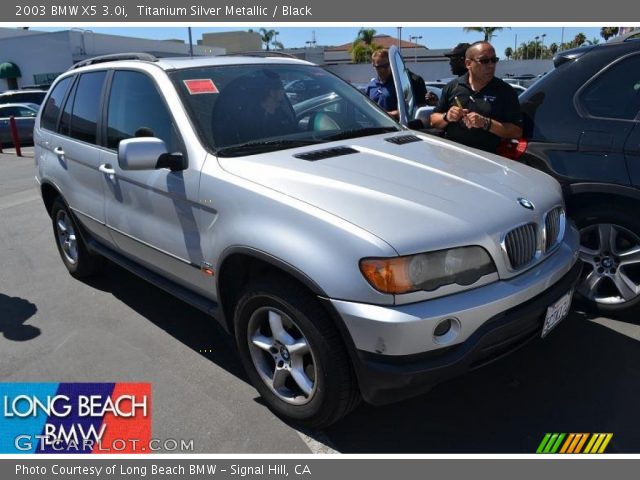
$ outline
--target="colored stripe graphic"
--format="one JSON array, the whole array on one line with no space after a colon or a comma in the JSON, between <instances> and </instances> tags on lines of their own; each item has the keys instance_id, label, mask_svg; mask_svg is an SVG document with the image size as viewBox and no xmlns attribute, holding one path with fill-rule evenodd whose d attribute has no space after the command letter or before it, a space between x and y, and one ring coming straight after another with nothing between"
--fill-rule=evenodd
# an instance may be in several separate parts
<instances>
[{"instance_id":1,"label":"colored stripe graphic","mask_svg":"<svg viewBox=\"0 0 640 480\"><path fill-rule=\"evenodd\" d=\"M586 433L546 433L536 451L536 453L549 454L559 453L560 454L578 454L582 453L589 454L603 454L614 435L611 433L596 433L592 434Z\"/></svg>"}]
</instances>

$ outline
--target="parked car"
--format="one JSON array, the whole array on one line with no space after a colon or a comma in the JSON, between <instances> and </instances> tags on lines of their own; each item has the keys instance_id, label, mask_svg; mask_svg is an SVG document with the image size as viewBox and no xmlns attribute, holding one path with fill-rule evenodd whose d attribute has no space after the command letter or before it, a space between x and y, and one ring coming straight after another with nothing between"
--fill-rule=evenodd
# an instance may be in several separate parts
<instances>
[{"instance_id":1,"label":"parked car","mask_svg":"<svg viewBox=\"0 0 640 480\"><path fill-rule=\"evenodd\" d=\"M505 154L551 174L563 184L569 215L575 219L581 233L581 256L587 265L577 290L592 306L607 315L628 312L640 312L640 177L640 40L623 37L614 42L564 51L554 57L554 68L519 97L524 115L524 138L511 144Z\"/></svg>"},{"instance_id":2,"label":"parked car","mask_svg":"<svg viewBox=\"0 0 640 480\"><path fill-rule=\"evenodd\" d=\"M312 64L291 58L215 57L158 59L144 55L110 56L84 61L56 79L35 124L37 177L62 263L77 278L98 273L105 257L215 317L235 338L246 373L269 407L288 420L315 427L326 426L348 413L363 398L372 404L384 404L424 392L438 382L494 361L534 338L546 335L567 313L579 271L577 230L566 221L560 185L546 174L514 162L405 129L346 82ZM280 79L314 77L329 94L291 106ZM260 109L277 112L271 121L257 115Z\"/></svg>"},{"instance_id":3,"label":"parked car","mask_svg":"<svg viewBox=\"0 0 640 480\"><path fill-rule=\"evenodd\" d=\"M0 104L13 103L33 103L39 105L42 103L47 93L47 90L41 89L33 89L31 90L10 90L0 93Z\"/></svg>"},{"instance_id":4,"label":"parked car","mask_svg":"<svg viewBox=\"0 0 640 480\"><path fill-rule=\"evenodd\" d=\"M13 140L9 123L10 117L15 117L19 140L23 144L30 144L33 140L33 130L38 110L38 106L33 104L0 104L0 144L12 144Z\"/></svg>"}]
</instances>

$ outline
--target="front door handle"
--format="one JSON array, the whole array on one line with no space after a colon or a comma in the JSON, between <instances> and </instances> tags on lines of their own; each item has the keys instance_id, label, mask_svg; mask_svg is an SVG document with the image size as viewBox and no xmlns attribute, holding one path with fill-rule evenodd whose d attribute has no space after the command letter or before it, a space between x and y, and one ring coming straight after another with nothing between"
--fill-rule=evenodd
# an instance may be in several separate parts
<instances>
[{"instance_id":1,"label":"front door handle","mask_svg":"<svg viewBox=\"0 0 640 480\"><path fill-rule=\"evenodd\" d=\"M53 151L56 155L60 156L64 156L65 152L64 151L61 147L55 147Z\"/></svg>"},{"instance_id":2,"label":"front door handle","mask_svg":"<svg viewBox=\"0 0 640 480\"><path fill-rule=\"evenodd\" d=\"M111 175L115 175L115 171L111 165L109 164L101 164L99 167L99 171L106 174Z\"/></svg>"},{"instance_id":3,"label":"front door handle","mask_svg":"<svg viewBox=\"0 0 640 480\"><path fill-rule=\"evenodd\" d=\"M101 164L99 167L99 171L103 173L108 175L110 181L114 181L115 179L115 171L112 166L111 164Z\"/></svg>"}]
</instances>

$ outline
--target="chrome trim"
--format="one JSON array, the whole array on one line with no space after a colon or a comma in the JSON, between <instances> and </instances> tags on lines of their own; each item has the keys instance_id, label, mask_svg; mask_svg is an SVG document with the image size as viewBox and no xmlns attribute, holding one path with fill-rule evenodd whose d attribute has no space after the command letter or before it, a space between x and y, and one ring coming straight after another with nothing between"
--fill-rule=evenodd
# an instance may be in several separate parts
<instances>
[{"instance_id":1,"label":"chrome trim","mask_svg":"<svg viewBox=\"0 0 640 480\"><path fill-rule=\"evenodd\" d=\"M543 215L542 224L542 237L544 249L544 253L548 254L552 252L557 248L564 236L566 228L566 213L563 205L557 205L550 209ZM547 247L547 220L548 216L558 209L560 210L558 224L558 233L554 241Z\"/></svg>"},{"instance_id":2,"label":"chrome trim","mask_svg":"<svg viewBox=\"0 0 640 480\"><path fill-rule=\"evenodd\" d=\"M502 250L508 270L511 272L520 271L532 264L540 258L542 254L541 244L540 225L534 221L535 222L524 222L512 228L501 236L500 246ZM511 233L528 225L532 225L534 227L536 236L535 241L535 250L530 260L517 267L513 267L507 246L507 238Z\"/></svg>"}]
</instances>

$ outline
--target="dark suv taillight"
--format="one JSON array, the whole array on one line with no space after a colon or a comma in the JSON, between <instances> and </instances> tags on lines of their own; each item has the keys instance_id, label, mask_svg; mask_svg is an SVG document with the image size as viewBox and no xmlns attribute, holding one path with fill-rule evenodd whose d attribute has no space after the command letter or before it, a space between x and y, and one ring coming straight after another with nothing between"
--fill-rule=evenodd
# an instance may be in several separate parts
<instances>
[{"instance_id":1,"label":"dark suv taillight","mask_svg":"<svg viewBox=\"0 0 640 480\"><path fill-rule=\"evenodd\" d=\"M497 152L500 155L513 160L518 160L523 154L526 150L528 145L528 140L522 138L518 140L515 139L503 140L498 147Z\"/></svg>"}]
</instances>

